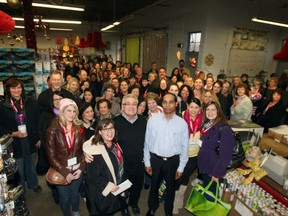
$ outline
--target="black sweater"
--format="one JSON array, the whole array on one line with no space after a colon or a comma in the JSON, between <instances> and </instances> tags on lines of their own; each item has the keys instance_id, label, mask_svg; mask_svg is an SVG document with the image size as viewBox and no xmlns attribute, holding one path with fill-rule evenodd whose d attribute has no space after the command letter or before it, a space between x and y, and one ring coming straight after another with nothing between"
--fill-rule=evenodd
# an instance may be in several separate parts
<instances>
[{"instance_id":1,"label":"black sweater","mask_svg":"<svg viewBox=\"0 0 288 216\"><path fill-rule=\"evenodd\" d=\"M139 164L143 163L143 155L146 127L147 122L145 117L143 116L138 115L138 119L132 124L123 117L123 115L119 115L114 118L115 126L115 128L118 133L118 142L121 148L122 148L124 160L125 161L124 166L129 168L133 167L137 167Z\"/></svg>"}]
</instances>

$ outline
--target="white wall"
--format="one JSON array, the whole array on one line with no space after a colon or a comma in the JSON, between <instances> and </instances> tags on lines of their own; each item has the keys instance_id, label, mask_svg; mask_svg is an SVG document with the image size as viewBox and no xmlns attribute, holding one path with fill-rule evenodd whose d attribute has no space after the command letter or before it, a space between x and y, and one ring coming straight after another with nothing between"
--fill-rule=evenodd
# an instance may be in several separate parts
<instances>
[{"instance_id":1,"label":"white wall","mask_svg":"<svg viewBox=\"0 0 288 216\"><path fill-rule=\"evenodd\" d=\"M230 1L216 0L210 0L208 4L203 5L195 11L195 8L191 6L191 11L183 14L177 19L171 19L169 23L169 40L167 70L171 71L178 63L175 58L177 50L176 43L182 41L185 46L179 51L185 53L187 49L188 32L198 31L202 31L202 45L200 49L198 63L198 68L206 72L210 72L216 75L223 69L227 74L228 72L229 55L232 42L233 31L235 25L242 27L268 31L269 39L269 45L265 55L265 59L264 70L270 73L275 72L277 65L277 61L272 58L275 53L277 53L282 42L282 39L288 36L286 29L261 24L253 23L251 20L252 17L257 16L257 4L252 2L248 6L246 1L238 1L234 0ZM277 14L282 18L283 10L269 10L269 7L262 8L262 13L271 16ZM210 53L214 56L214 64L208 67L205 63L205 56ZM193 5L192 0L190 5Z\"/></svg>"}]
</instances>

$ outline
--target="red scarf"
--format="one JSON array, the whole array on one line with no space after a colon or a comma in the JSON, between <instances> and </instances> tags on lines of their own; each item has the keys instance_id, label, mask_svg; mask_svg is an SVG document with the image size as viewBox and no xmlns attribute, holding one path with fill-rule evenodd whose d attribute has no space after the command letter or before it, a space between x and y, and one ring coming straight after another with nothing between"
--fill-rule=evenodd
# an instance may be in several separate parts
<instances>
[{"instance_id":1,"label":"red scarf","mask_svg":"<svg viewBox=\"0 0 288 216\"><path fill-rule=\"evenodd\" d=\"M188 110L189 109L185 110L184 115L184 119L188 125L188 129L189 135L191 134L195 135L197 131L199 131L201 127L203 117L203 113L201 112L197 115L195 120L193 121L190 117L190 115Z\"/></svg>"},{"instance_id":2,"label":"red scarf","mask_svg":"<svg viewBox=\"0 0 288 216\"><path fill-rule=\"evenodd\" d=\"M118 143L114 143L115 148L117 152L117 156L116 154L118 161L119 159L120 164L124 163L123 162L122 151Z\"/></svg>"}]
</instances>

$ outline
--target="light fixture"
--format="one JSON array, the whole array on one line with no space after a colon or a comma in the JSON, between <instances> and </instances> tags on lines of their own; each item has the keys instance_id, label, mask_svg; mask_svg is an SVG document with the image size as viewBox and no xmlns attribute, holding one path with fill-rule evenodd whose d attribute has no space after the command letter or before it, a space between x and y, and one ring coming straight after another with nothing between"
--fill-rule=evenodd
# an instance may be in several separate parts
<instances>
[{"instance_id":1,"label":"light fixture","mask_svg":"<svg viewBox=\"0 0 288 216\"><path fill-rule=\"evenodd\" d=\"M59 9L63 10L78 11L82 12L85 11L84 5L83 7L78 7L80 6L76 7L70 6L56 5L49 4L39 3L33 2L32 5L34 7L42 7L46 8ZM0 3L7 3L7 0L0 0Z\"/></svg>"},{"instance_id":2,"label":"light fixture","mask_svg":"<svg viewBox=\"0 0 288 216\"><path fill-rule=\"evenodd\" d=\"M111 25L109 25L101 29L101 31L105 31L110 29L114 27L116 25L113 24Z\"/></svg>"},{"instance_id":3,"label":"light fixture","mask_svg":"<svg viewBox=\"0 0 288 216\"><path fill-rule=\"evenodd\" d=\"M76 11L81 11L81 12L85 11L84 7L74 7L70 6L54 5L49 4L37 3L36 2L31 4L33 5L31 6L38 7L50 8L55 9L67 10Z\"/></svg>"},{"instance_id":4,"label":"light fixture","mask_svg":"<svg viewBox=\"0 0 288 216\"><path fill-rule=\"evenodd\" d=\"M259 18L254 17L253 19L252 17L252 21L256 22L261 23L272 25L283 27L284 27L288 28L288 24L286 23L275 21L265 19Z\"/></svg>"},{"instance_id":5,"label":"light fixture","mask_svg":"<svg viewBox=\"0 0 288 216\"><path fill-rule=\"evenodd\" d=\"M58 28L50 28L50 30L57 31L73 31L73 29ZM15 25L15 28L19 29L23 29L26 27L22 26Z\"/></svg>"},{"instance_id":6,"label":"light fixture","mask_svg":"<svg viewBox=\"0 0 288 216\"><path fill-rule=\"evenodd\" d=\"M114 23L107 26L101 29L101 31L105 31L110 29L116 26L122 24L120 23L126 22L133 19L135 17L132 15L128 15L130 16L127 16L119 20L114 22Z\"/></svg>"},{"instance_id":7,"label":"light fixture","mask_svg":"<svg viewBox=\"0 0 288 216\"><path fill-rule=\"evenodd\" d=\"M73 29L59 28L50 28L50 30L57 31L73 31Z\"/></svg>"},{"instance_id":8,"label":"light fixture","mask_svg":"<svg viewBox=\"0 0 288 216\"><path fill-rule=\"evenodd\" d=\"M15 28L22 29L26 28L23 26L21 26L15 25Z\"/></svg>"},{"instance_id":9,"label":"light fixture","mask_svg":"<svg viewBox=\"0 0 288 216\"><path fill-rule=\"evenodd\" d=\"M65 20L58 20L46 19L42 19L43 22L50 23L54 23L69 24L80 24L83 22L79 21ZM11 17L14 19L12 20L19 21L24 21L24 18ZM33 22L37 22L40 20L36 18L32 19L35 21Z\"/></svg>"}]
</instances>

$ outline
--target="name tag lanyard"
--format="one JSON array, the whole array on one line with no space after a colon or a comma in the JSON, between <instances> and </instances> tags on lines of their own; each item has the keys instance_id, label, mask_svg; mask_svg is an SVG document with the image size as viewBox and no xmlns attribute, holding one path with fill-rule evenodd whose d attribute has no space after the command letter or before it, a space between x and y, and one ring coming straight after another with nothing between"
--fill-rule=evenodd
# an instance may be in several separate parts
<instances>
[{"instance_id":1,"label":"name tag lanyard","mask_svg":"<svg viewBox=\"0 0 288 216\"><path fill-rule=\"evenodd\" d=\"M71 129L71 136L69 136L69 132L66 130L64 126L61 127L63 127L66 140L67 145L70 152L72 153L72 149L74 142L74 129L72 125Z\"/></svg>"},{"instance_id":2,"label":"name tag lanyard","mask_svg":"<svg viewBox=\"0 0 288 216\"><path fill-rule=\"evenodd\" d=\"M193 120L190 118L189 120L190 126L193 136L195 135L199 128L199 120L198 116L197 116L194 122L195 128L193 126Z\"/></svg>"},{"instance_id":3,"label":"name tag lanyard","mask_svg":"<svg viewBox=\"0 0 288 216\"><path fill-rule=\"evenodd\" d=\"M24 123L25 116L24 107L22 99L20 99L20 108L21 110L19 111L16 106L12 99L10 97L10 101L13 108L16 114L16 120L17 120L19 124Z\"/></svg>"}]
</instances>

